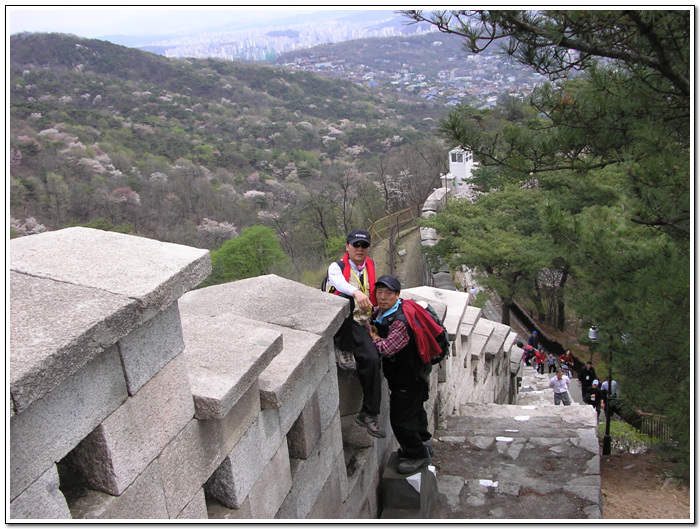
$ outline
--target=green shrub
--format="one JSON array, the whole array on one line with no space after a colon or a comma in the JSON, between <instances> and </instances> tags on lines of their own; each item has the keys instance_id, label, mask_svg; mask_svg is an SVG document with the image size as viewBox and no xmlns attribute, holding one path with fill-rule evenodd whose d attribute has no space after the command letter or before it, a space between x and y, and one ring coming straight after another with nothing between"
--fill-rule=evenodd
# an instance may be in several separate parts
<instances>
[{"instance_id":1,"label":"green shrub","mask_svg":"<svg viewBox=\"0 0 700 529\"><path fill-rule=\"evenodd\" d=\"M646 451L659 441L646 435L625 422L613 419L610 423L611 449L613 453L638 453ZM598 423L598 433L601 438L605 435L605 422Z\"/></svg>"}]
</instances>

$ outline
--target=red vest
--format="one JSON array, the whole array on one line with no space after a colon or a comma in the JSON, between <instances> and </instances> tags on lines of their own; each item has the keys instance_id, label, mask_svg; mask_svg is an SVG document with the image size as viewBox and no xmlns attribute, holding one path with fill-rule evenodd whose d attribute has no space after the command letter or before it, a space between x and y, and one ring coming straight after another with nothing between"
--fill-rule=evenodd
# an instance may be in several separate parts
<instances>
[{"instance_id":1,"label":"red vest","mask_svg":"<svg viewBox=\"0 0 700 529\"><path fill-rule=\"evenodd\" d=\"M372 306L377 306L375 287L375 268L373 260L371 258L367 257L365 261L366 267L367 278L369 289L369 298ZM349 260L349 255L347 251L343 257L344 266L342 271L345 279L349 282L350 278L351 268ZM340 294L337 290L335 293Z\"/></svg>"}]
</instances>

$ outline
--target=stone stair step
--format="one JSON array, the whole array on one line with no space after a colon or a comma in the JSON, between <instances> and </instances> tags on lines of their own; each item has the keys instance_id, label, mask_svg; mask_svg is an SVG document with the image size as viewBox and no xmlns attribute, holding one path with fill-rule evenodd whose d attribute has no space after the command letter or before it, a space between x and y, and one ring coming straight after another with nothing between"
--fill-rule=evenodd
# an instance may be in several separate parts
<instances>
[{"instance_id":1,"label":"stone stair step","mask_svg":"<svg viewBox=\"0 0 700 529\"><path fill-rule=\"evenodd\" d=\"M432 518L437 502L437 479L435 473L427 466L412 475L399 474L396 470L398 462L398 455L395 451L391 455L382 475L381 481L382 485L383 503L384 511L381 518L398 517L396 518L407 518L409 514L413 518L422 519Z\"/></svg>"},{"instance_id":2,"label":"stone stair step","mask_svg":"<svg viewBox=\"0 0 700 529\"><path fill-rule=\"evenodd\" d=\"M467 404L460 407L460 415L449 416L434 437L435 455L433 461L439 471L438 478L440 494L435 518L494 519L596 519L601 517L600 461L595 412L590 406L569 407L549 405L531 406L484 404Z\"/></svg>"}]
</instances>

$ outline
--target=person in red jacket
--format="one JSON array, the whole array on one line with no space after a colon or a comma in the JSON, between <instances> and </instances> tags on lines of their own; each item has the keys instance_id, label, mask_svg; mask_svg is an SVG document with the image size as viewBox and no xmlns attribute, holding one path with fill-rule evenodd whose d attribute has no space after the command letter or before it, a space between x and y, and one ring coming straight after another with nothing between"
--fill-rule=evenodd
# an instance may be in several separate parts
<instances>
[{"instance_id":1,"label":"person in red jacket","mask_svg":"<svg viewBox=\"0 0 700 529\"><path fill-rule=\"evenodd\" d=\"M544 374L544 366L546 362L547 355L543 346L535 354L536 371L540 374Z\"/></svg>"},{"instance_id":2,"label":"person in red jacket","mask_svg":"<svg viewBox=\"0 0 700 529\"><path fill-rule=\"evenodd\" d=\"M375 346L365 329L365 325L376 302L375 285L375 266L369 255L371 240L369 232L358 229L350 232L346 239L346 252L341 261L331 263L328 270L328 282L335 290L335 294L351 299L351 312L334 337L334 344L339 368L349 371L356 370L363 393L363 405L356 419L357 424L366 428L370 435L380 438L386 437L386 433L381 427L378 419L381 403L381 363Z\"/></svg>"},{"instance_id":3,"label":"person in red jacket","mask_svg":"<svg viewBox=\"0 0 700 529\"><path fill-rule=\"evenodd\" d=\"M574 358L570 349L567 349L563 355L560 355L559 359L561 364L561 368L565 375L569 376L571 378L574 371Z\"/></svg>"}]
</instances>

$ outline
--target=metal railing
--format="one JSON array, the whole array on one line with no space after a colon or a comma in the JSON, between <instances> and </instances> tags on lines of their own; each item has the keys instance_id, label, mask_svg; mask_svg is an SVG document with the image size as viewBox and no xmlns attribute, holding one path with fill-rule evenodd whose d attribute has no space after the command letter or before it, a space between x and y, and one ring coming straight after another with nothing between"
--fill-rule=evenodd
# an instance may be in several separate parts
<instances>
[{"instance_id":1,"label":"metal railing","mask_svg":"<svg viewBox=\"0 0 700 529\"><path fill-rule=\"evenodd\" d=\"M395 263L394 261L396 241L401 230L414 223L417 218L420 217L422 210L422 204L417 204L386 216L373 222L368 229L374 243L388 240L388 250L390 274L395 274Z\"/></svg>"},{"instance_id":2,"label":"metal railing","mask_svg":"<svg viewBox=\"0 0 700 529\"><path fill-rule=\"evenodd\" d=\"M637 414L641 419L637 428L645 434L649 436L665 442L671 440L671 430L665 421L665 417L647 413L637 410Z\"/></svg>"}]
</instances>

